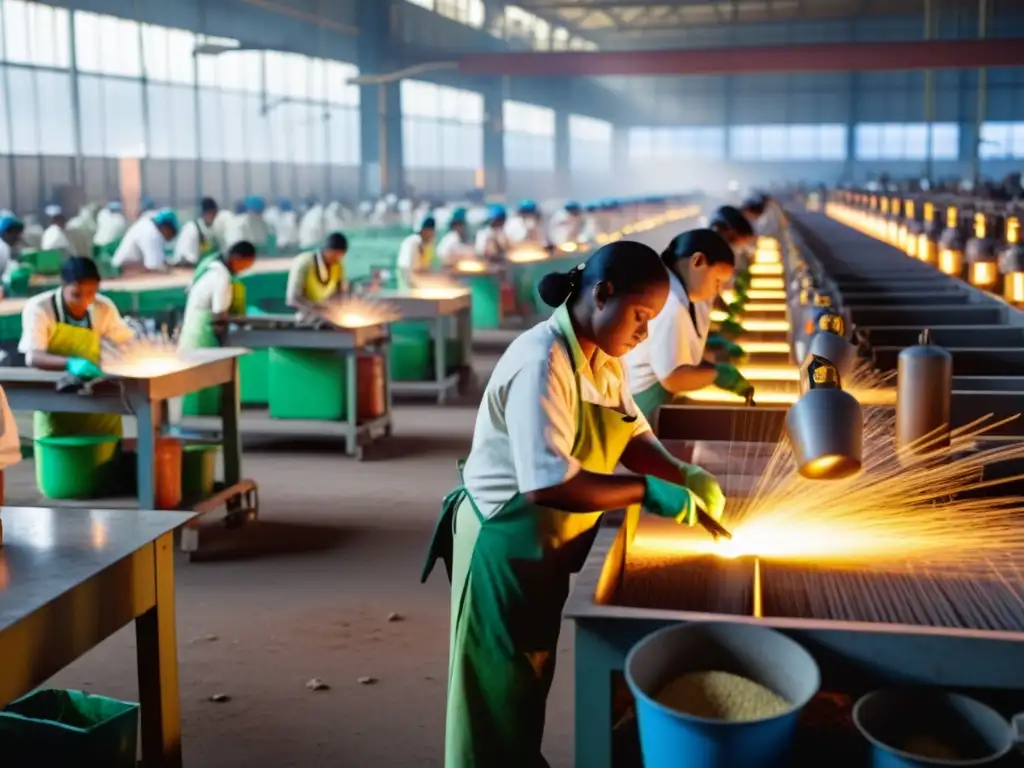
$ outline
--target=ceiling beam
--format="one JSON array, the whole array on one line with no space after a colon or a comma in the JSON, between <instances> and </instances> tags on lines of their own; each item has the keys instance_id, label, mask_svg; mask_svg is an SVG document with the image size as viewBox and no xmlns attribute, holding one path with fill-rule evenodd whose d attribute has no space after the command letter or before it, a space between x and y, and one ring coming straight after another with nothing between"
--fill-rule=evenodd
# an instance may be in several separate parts
<instances>
[{"instance_id":1,"label":"ceiling beam","mask_svg":"<svg viewBox=\"0 0 1024 768\"><path fill-rule=\"evenodd\" d=\"M930 69L969 69L1024 66L1024 38L994 38L986 40L898 41L879 43L849 43L727 48L589 52L553 52L474 54L462 57L458 69L467 74L498 76L648 76L694 74L711 74L885 71Z\"/></svg>"}]
</instances>

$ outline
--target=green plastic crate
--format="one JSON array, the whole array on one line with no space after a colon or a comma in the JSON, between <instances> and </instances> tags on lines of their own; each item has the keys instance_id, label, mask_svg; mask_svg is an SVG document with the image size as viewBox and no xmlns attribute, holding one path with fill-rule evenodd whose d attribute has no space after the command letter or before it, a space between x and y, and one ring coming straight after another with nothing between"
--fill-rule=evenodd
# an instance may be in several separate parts
<instances>
[{"instance_id":1,"label":"green plastic crate","mask_svg":"<svg viewBox=\"0 0 1024 768\"><path fill-rule=\"evenodd\" d=\"M500 280L496 275L482 274L478 275L465 275L463 279L471 290L471 324L473 329L496 329L500 327L502 318L501 303L501 287Z\"/></svg>"},{"instance_id":2,"label":"green plastic crate","mask_svg":"<svg viewBox=\"0 0 1024 768\"><path fill-rule=\"evenodd\" d=\"M184 500L197 500L209 497L213 494L216 483L216 468L217 454L222 450L220 445L192 444L183 446L182 459L182 495Z\"/></svg>"},{"instance_id":3,"label":"green plastic crate","mask_svg":"<svg viewBox=\"0 0 1024 768\"><path fill-rule=\"evenodd\" d=\"M344 357L329 351L274 348L269 351L268 392L270 417L278 419L331 420L344 420L347 415L347 383Z\"/></svg>"},{"instance_id":4,"label":"green plastic crate","mask_svg":"<svg viewBox=\"0 0 1024 768\"><path fill-rule=\"evenodd\" d=\"M219 386L204 388L197 392L188 393L183 397L182 412L183 416L216 416L220 414L221 408L221 390Z\"/></svg>"},{"instance_id":5,"label":"green plastic crate","mask_svg":"<svg viewBox=\"0 0 1024 768\"><path fill-rule=\"evenodd\" d=\"M257 349L239 359L240 395L240 400L243 405L266 405L269 401L269 349Z\"/></svg>"},{"instance_id":6,"label":"green plastic crate","mask_svg":"<svg viewBox=\"0 0 1024 768\"><path fill-rule=\"evenodd\" d=\"M13 702L0 712L0 752L4 768L35 768L39 766L103 766L107 768L136 768L139 705L72 690L40 689Z\"/></svg>"},{"instance_id":7,"label":"green plastic crate","mask_svg":"<svg viewBox=\"0 0 1024 768\"><path fill-rule=\"evenodd\" d=\"M393 332L389 357L389 361L391 376L394 381L425 381L433 379L433 365L432 344L429 334L425 336L409 335L397 336Z\"/></svg>"}]
</instances>

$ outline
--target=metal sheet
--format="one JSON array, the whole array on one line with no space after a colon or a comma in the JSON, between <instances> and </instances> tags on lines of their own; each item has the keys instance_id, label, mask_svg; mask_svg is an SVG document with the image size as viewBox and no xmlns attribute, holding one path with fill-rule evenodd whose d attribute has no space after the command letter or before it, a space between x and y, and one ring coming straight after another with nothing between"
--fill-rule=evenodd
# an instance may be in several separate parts
<instances>
[{"instance_id":1,"label":"metal sheet","mask_svg":"<svg viewBox=\"0 0 1024 768\"><path fill-rule=\"evenodd\" d=\"M401 313L403 319L414 320L422 320L454 315L459 311L470 307L472 297L468 291L453 297L439 298L430 298L417 295L413 292L389 291L382 291L373 295L374 298L393 306Z\"/></svg>"}]
</instances>

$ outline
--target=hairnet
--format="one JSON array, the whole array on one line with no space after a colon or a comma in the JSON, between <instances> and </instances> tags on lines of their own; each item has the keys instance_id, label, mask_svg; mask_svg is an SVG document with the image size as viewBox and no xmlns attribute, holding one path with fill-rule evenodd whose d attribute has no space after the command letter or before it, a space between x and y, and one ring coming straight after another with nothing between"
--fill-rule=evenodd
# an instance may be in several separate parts
<instances>
[{"instance_id":1,"label":"hairnet","mask_svg":"<svg viewBox=\"0 0 1024 768\"><path fill-rule=\"evenodd\" d=\"M498 205L490 205L487 210L487 221L492 222L507 219L507 212L504 206Z\"/></svg>"},{"instance_id":2,"label":"hairnet","mask_svg":"<svg viewBox=\"0 0 1024 768\"><path fill-rule=\"evenodd\" d=\"M457 225L462 225L467 223L467 212L465 208L460 207L453 210L449 222L449 226L453 227Z\"/></svg>"},{"instance_id":3,"label":"hairnet","mask_svg":"<svg viewBox=\"0 0 1024 768\"><path fill-rule=\"evenodd\" d=\"M426 216L421 222L417 230L421 232L425 230L432 230L436 229L436 219L432 216Z\"/></svg>"},{"instance_id":4,"label":"hairnet","mask_svg":"<svg viewBox=\"0 0 1024 768\"><path fill-rule=\"evenodd\" d=\"M11 215L0 218L0 234L5 233L14 228L23 228L24 226L22 221L15 216Z\"/></svg>"},{"instance_id":5,"label":"hairnet","mask_svg":"<svg viewBox=\"0 0 1024 768\"><path fill-rule=\"evenodd\" d=\"M52 204L45 207L44 214L48 217L53 218L62 215L63 211L60 205Z\"/></svg>"},{"instance_id":6,"label":"hairnet","mask_svg":"<svg viewBox=\"0 0 1024 768\"><path fill-rule=\"evenodd\" d=\"M527 199L520 202L517 209L520 214L529 215L536 214L539 212L538 207L535 201Z\"/></svg>"},{"instance_id":7,"label":"hairnet","mask_svg":"<svg viewBox=\"0 0 1024 768\"><path fill-rule=\"evenodd\" d=\"M748 219L743 215L741 211L733 206L721 206L711 215L710 226L720 226L730 230L740 237L750 237L754 235L754 231L752 226Z\"/></svg>"},{"instance_id":8,"label":"hairnet","mask_svg":"<svg viewBox=\"0 0 1024 768\"><path fill-rule=\"evenodd\" d=\"M177 232L179 228L179 224L177 215L172 209L163 209L153 217L153 222L159 227L168 227Z\"/></svg>"}]
</instances>

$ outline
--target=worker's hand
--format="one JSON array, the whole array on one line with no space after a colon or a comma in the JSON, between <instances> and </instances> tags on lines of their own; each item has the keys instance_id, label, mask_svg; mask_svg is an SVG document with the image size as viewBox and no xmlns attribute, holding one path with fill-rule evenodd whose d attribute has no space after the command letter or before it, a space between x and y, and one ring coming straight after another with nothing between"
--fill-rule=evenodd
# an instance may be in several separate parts
<instances>
[{"instance_id":1,"label":"worker's hand","mask_svg":"<svg viewBox=\"0 0 1024 768\"><path fill-rule=\"evenodd\" d=\"M746 353L744 349L738 344L727 339L719 333L713 333L709 335L706 347L711 350L717 352L722 352L729 361L735 361L745 359Z\"/></svg>"},{"instance_id":2,"label":"worker's hand","mask_svg":"<svg viewBox=\"0 0 1024 768\"><path fill-rule=\"evenodd\" d=\"M733 286L735 290L743 292L745 294L750 285L750 275L748 271L744 270L737 274L734 280Z\"/></svg>"},{"instance_id":3,"label":"worker's hand","mask_svg":"<svg viewBox=\"0 0 1024 768\"><path fill-rule=\"evenodd\" d=\"M689 488L649 475L645 476L645 490L643 505L647 511L660 517L675 519L678 523L683 523L693 526L697 521L697 509L695 496Z\"/></svg>"},{"instance_id":4,"label":"worker's hand","mask_svg":"<svg viewBox=\"0 0 1024 768\"><path fill-rule=\"evenodd\" d=\"M736 321L732 318L719 322L718 327L719 333L729 339L734 339L740 336L744 333L744 328Z\"/></svg>"},{"instance_id":5,"label":"worker's hand","mask_svg":"<svg viewBox=\"0 0 1024 768\"><path fill-rule=\"evenodd\" d=\"M713 383L716 387L740 396L741 397L747 397L754 389L752 384L746 380L736 367L727 363L721 363L716 365L716 375Z\"/></svg>"},{"instance_id":6,"label":"worker's hand","mask_svg":"<svg viewBox=\"0 0 1024 768\"><path fill-rule=\"evenodd\" d=\"M66 366L67 372L76 377L83 379L95 379L103 376L103 372L97 365L86 359L73 357L68 359Z\"/></svg>"},{"instance_id":7,"label":"worker's hand","mask_svg":"<svg viewBox=\"0 0 1024 768\"><path fill-rule=\"evenodd\" d=\"M726 310L730 318L733 319L741 315L746 302L742 299L739 299L726 305Z\"/></svg>"},{"instance_id":8,"label":"worker's hand","mask_svg":"<svg viewBox=\"0 0 1024 768\"><path fill-rule=\"evenodd\" d=\"M725 506L726 500L721 487L714 475L695 465L685 464L680 467L683 478L684 484L703 504L707 513L716 521L720 520Z\"/></svg>"}]
</instances>

